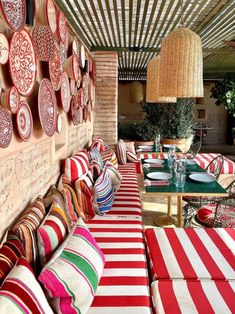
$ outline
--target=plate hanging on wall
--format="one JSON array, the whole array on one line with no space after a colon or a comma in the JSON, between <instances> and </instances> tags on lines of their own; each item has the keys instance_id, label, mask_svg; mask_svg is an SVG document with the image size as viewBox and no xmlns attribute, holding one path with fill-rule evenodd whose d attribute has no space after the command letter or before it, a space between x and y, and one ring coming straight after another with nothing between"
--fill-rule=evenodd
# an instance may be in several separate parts
<instances>
[{"instance_id":1,"label":"plate hanging on wall","mask_svg":"<svg viewBox=\"0 0 235 314\"><path fill-rule=\"evenodd\" d=\"M4 108L0 108L0 147L4 148L8 147L11 141L12 137L13 130L12 121L11 115L8 110Z\"/></svg>"},{"instance_id":2,"label":"plate hanging on wall","mask_svg":"<svg viewBox=\"0 0 235 314\"><path fill-rule=\"evenodd\" d=\"M22 31L14 33L12 36L10 44L9 60L10 68L10 74L13 82L16 87L22 96L26 96L30 95L33 89L36 77L36 59L34 49L31 38L30 34L24 29Z\"/></svg>"},{"instance_id":3,"label":"plate hanging on wall","mask_svg":"<svg viewBox=\"0 0 235 314\"><path fill-rule=\"evenodd\" d=\"M31 110L29 106L25 101L21 101L19 105L19 109L17 113L16 119L18 132L21 139L26 142L30 139L32 133L33 127L33 122Z\"/></svg>"},{"instance_id":4,"label":"plate hanging on wall","mask_svg":"<svg viewBox=\"0 0 235 314\"><path fill-rule=\"evenodd\" d=\"M59 50L57 46L55 46L53 57L49 62L49 73L52 85L54 90L57 91L60 89L61 83L61 73L62 75L61 66L61 59Z\"/></svg>"},{"instance_id":5,"label":"plate hanging on wall","mask_svg":"<svg viewBox=\"0 0 235 314\"><path fill-rule=\"evenodd\" d=\"M22 30L25 25L26 19L26 1L24 0L13 0L15 1L9 0L1 0L0 3L0 8L2 12L3 17L10 28L14 31L18 31Z\"/></svg>"},{"instance_id":6,"label":"plate hanging on wall","mask_svg":"<svg viewBox=\"0 0 235 314\"><path fill-rule=\"evenodd\" d=\"M54 90L52 84L49 80L45 78L41 82L40 87L39 85L38 100L38 108L40 121L43 131L49 136L53 136L56 130L57 118L57 102Z\"/></svg>"},{"instance_id":7,"label":"plate hanging on wall","mask_svg":"<svg viewBox=\"0 0 235 314\"><path fill-rule=\"evenodd\" d=\"M66 72L63 72L62 76L61 77L61 87L60 91L61 99L62 106L65 113L68 113L70 108L71 95L70 90L70 85L68 76Z\"/></svg>"},{"instance_id":8,"label":"plate hanging on wall","mask_svg":"<svg viewBox=\"0 0 235 314\"><path fill-rule=\"evenodd\" d=\"M59 40L60 41L64 43L66 42L67 30L66 22L66 18L63 12L60 11L57 15L57 36Z\"/></svg>"},{"instance_id":9,"label":"plate hanging on wall","mask_svg":"<svg viewBox=\"0 0 235 314\"><path fill-rule=\"evenodd\" d=\"M0 33L0 64L6 64L8 60L9 56L9 44L8 40L4 34L2 33Z\"/></svg>"},{"instance_id":10,"label":"plate hanging on wall","mask_svg":"<svg viewBox=\"0 0 235 314\"><path fill-rule=\"evenodd\" d=\"M1 101L2 105L8 109L14 114L16 114L18 110L19 107L20 97L19 93L16 87L14 86L13 86L9 88L2 94L1 99Z\"/></svg>"},{"instance_id":11,"label":"plate hanging on wall","mask_svg":"<svg viewBox=\"0 0 235 314\"><path fill-rule=\"evenodd\" d=\"M55 34L57 27L56 14L56 10L54 5L53 0L44 0L46 1L41 1L41 4L37 10L37 16L40 22L44 25L48 24L51 30L53 34L54 32Z\"/></svg>"}]
</instances>

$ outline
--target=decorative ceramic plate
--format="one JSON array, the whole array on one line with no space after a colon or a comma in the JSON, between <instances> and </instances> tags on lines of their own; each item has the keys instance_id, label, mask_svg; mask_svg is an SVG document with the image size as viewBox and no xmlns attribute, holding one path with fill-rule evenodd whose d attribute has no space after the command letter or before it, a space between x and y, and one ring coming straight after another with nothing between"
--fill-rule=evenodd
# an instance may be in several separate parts
<instances>
[{"instance_id":1,"label":"decorative ceramic plate","mask_svg":"<svg viewBox=\"0 0 235 314\"><path fill-rule=\"evenodd\" d=\"M61 64L61 66L62 68L65 63L67 59L67 52L66 45L64 43L60 42L59 50L60 52Z\"/></svg>"},{"instance_id":2,"label":"decorative ceramic plate","mask_svg":"<svg viewBox=\"0 0 235 314\"><path fill-rule=\"evenodd\" d=\"M54 0L45 0L44 6L45 10L44 13L48 24L52 32L55 33L57 28L56 13L55 7L53 1Z\"/></svg>"},{"instance_id":3,"label":"decorative ceramic plate","mask_svg":"<svg viewBox=\"0 0 235 314\"><path fill-rule=\"evenodd\" d=\"M32 39L34 44L35 50L38 60L43 61L48 61L52 59L54 55L55 47L55 43L53 34L49 26L45 25L42 25L34 27L32 35Z\"/></svg>"},{"instance_id":4,"label":"decorative ceramic plate","mask_svg":"<svg viewBox=\"0 0 235 314\"><path fill-rule=\"evenodd\" d=\"M57 133L61 133L62 129L62 115L60 113L57 115L57 119L56 128Z\"/></svg>"},{"instance_id":5,"label":"decorative ceramic plate","mask_svg":"<svg viewBox=\"0 0 235 314\"><path fill-rule=\"evenodd\" d=\"M9 45L8 40L4 34L2 33L0 33L0 64L6 64L8 60L9 56Z\"/></svg>"},{"instance_id":6,"label":"decorative ceramic plate","mask_svg":"<svg viewBox=\"0 0 235 314\"><path fill-rule=\"evenodd\" d=\"M33 127L33 123L32 114L30 108L26 102L25 101L21 101L19 105L19 109L16 117L17 127L19 135L23 141L28 141L30 138L32 133Z\"/></svg>"},{"instance_id":7,"label":"decorative ceramic plate","mask_svg":"<svg viewBox=\"0 0 235 314\"><path fill-rule=\"evenodd\" d=\"M70 108L71 95L70 90L70 86L68 76L66 72L63 72L62 76L61 77L61 91L60 89L61 100L62 106L65 113L68 113Z\"/></svg>"},{"instance_id":8,"label":"decorative ceramic plate","mask_svg":"<svg viewBox=\"0 0 235 314\"><path fill-rule=\"evenodd\" d=\"M35 54L30 34L24 29L22 31L14 33L12 36L10 44L9 62L10 66L10 72L12 80L14 84L17 88L20 93L24 96L30 95L33 89L36 76L36 61Z\"/></svg>"},{"instance_id":9,"label":"decorative ceramic plate","mask_svg":"<svg viewBox=\"0 0 235 314\"><path fill-rule=\"evenodd\" d=\"M9 0L1 0L0 3L0 7L3 14L3 16L9 27L14 31L20 31L25 26L26 16L26 0L13 0L15 1Z\"/></svg>"},{"instance_id":10,"label":"decorative ceramic plate","mask_svg":"<svg viewBox=\"0 0 235 314\"><path fill-rule=\"evenodd\" d=\"M78 90L77 97L77 103L79 107L84 108L85 105L84 100L84 90L85 89L81 88Z\"/></svg>"},{"instance_id":11,"label":"decorative ceramic plate","mask_svg":"<svg viewBox=\"0 0 235 314\"><path fill-rule=\"evenodd\" d=\"M43 130L48 136L52 136L55 133L57 120L57 103L55 93L53 89L52 83L47 79L46 78L41 81L40 87L39 85L38 100L38 107L40 122Z\"/></svg>"},{"instance_id":12,"label":"decorative ceramic plate","mask_svg":"<svg viewBox=\"0 0 235 314\"><path fill-rule=\"evenodd\" d=\"M189 175L189 178L197 182L206 183L210 183L215 181L216 179L213 175L206 173L196 173Z\"/></svg>"},{"instance_id":13,"label":"decorative ceramic plate","mask_svg":"<svg viewBox=\"0 0 235 314\"><path fill-rule=\"evenodd\" d=\"M90 93L89 97L91 105L91 108L94 109L95 107L95 88L92 82L93 81L90 81L89 88L89 95Z\"/></svg>"},{"instance_id":14,"label":"decorative ceramic plate","mask_svg":"<svg viewBox=\"0 0 235 314\"><path fill-rule=\"evenodd\" d=\"M85 64L85 49L83 45L81 45L80 57L81 67L84 68Z\"/></svg>"},{"instance_id":15,"label":"decorative ceramic plate","mask_svg":"<svg viewBox=\"0 0 235 314\"><path fill-rule=\"evenodd\" d=\"M88 101L89 97L88 82L88 76L85 74L83 77L82 86L84 90L84 104L86 105Z\"/></svg>"},{"instance_id":16,"label":"decorative ceramic plate","mask_svg":"<svg viewBox=\"0 0 235 314\"><path fill-rule=\"evenodd\" d=\"M64 43L65 43L67 34L66 35L67 31L66 20L64 13L60 11L57 15L57 33L58 39Z\"/></svg>"},{"instance_id":17,"label":"decorative ceramic plate","mask_svg":"<svg viewBox=\"0 0 235 314\"><path fill-rule=\"evenodd\" d=\"M13 114L16 114L18 110L19 107L20 97L19 93L16 87L15 86L11 86L13 87L9 88L7 95L7 99L8 107Z\"/></svg>"},{"instance_id":18,"label":"decorative ceramic plate","mask_svg":"<svg viewBox=\"0 0 235 314\"><path fill-rule=\"evenodd\" d=\"M145 164L146 163L157 164L163 164L164 162L164 160L162 159L154 159L150 158L148 159L144 159Z\"/></svg>"},{"instance_id":19,"label":"decorative ceramic plate","mask_svg":"<svg viewBox=\"0 0 235 314\"><path fill-rule=\"evenodd\" d=\"M78 105L77 100L75 96L72 96L71 103L70 112L71 110L70 114L71 112L71 118L74 125L78 125L80 122L80 118L78 113L79 113L78 109Z\"/></svg>"},{"instance_id":20,"label":"decorative ceramic plate","mask_svg":"<svg viewBox=\"0 0 235 314\"><path fill-rule=\"evenodd\" d=\"M57 91L60 89L61 81L61 73L62 75L61 68L61 62L59 49L55 46L53 57L49 62L49 73L50 77L53 87L54 90Z\"/></svg>"},{"instance_id":21,"label":"decorative ceramic plate","mask_svg":"<svg viewBox=\"0 0 235 314\"><path fill-rule=\"evenodd\" d=\"M76 91L76 84L74 80L70 79L70 87L71 95L75 95Z\"/></svg>"},{"instance_id":22,"label":"decorative ceramic plate","mask_svg":"<svg viewBox=\"0 0 235 314\"><path fill-rule=\"evenodd\" d=\"M147 176L148 178L156 180L167 180L171 178L172 178L172 174L165 172L150 172L152 173L148 173Z\"/></svg>"},{"instance_id":23,"label":"decorative ceramic plate","mask_svg":"<svg viewBox=\"0 0 235 314\"><path fill-rule=\"evenodd\" d=\"M75 54L79 56L79 52L78 43L76 38L74 38L72 42L72 54Z\"/></svg>"},{"instance_id":24,"label":"decorative ceramic plate","mask_svg":"<svg viewBox=\"0 0 235 314\"><path fill-rule=\"evenodd\" d=\"M13 130L12 121L11 116L8 110L4 108L0 108L0 147L5 148L10 144L12 136Z\"/></svg>"}]
</instances>

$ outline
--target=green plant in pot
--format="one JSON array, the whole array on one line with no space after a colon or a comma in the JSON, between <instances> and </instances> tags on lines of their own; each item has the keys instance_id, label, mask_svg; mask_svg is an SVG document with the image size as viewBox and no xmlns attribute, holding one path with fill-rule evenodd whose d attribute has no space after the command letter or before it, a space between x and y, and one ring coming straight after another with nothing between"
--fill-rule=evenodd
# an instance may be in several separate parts
<instances>
[{"instance_id":1,"label":"green plant in pot","mask_svg":"<svg viewBox=\"0 0 235 314\"><path fill-rule=\"evenodd\" d=\"M149 145L153 144L154 140L155 140L156 136L159 132L159 130L157 126L153 124L151 124L146 118L143 122L136 124L135 123L135 128L136 138L135 136L136 141L136 145Z\"/></svg>"}]
</instances>

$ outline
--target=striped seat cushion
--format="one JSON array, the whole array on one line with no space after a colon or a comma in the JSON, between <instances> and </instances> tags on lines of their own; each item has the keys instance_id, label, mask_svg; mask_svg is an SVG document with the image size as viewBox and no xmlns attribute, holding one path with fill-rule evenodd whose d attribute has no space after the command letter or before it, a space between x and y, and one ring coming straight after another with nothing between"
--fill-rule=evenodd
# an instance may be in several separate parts
<instances>
[{"instance_id":1,"label":"striped seat cushion","mask_svg":"<svg viewBox=\"0 0 235 314\"><path fill-rule=\"evenodd\" d=\"M13 268L16 264L19 258L25 256L25 253L21 242L14 232L10 229L7 234L7 236L6 240L2 245L0 249L0 286L1 286L5 278L8 274Z\"/></svg>"},{"instance_id":2,"label":"striped seat cushion","mask_svg":"<svg viewBox=\"0 0 235 314\"><path fill-rule=\"evenodd\" d=\"M204 169L205 169L210 162L216 157L220 155L219 154L211 153L200 153L196 155L195 159L198 164ZM225 157L224 156L224 161L222 169L221 174L235 174L235 163L229 159Z\"/></svg>"},{"instance_id":3,"label":"striped seat cushion","mask_svg":"<svg viewBox=\"0 0 235 314\"><path fill-rule=\"evenodd\" d=\"M95 192L97 205L98 205L98 208L101 213L109 211L111 209L114 197L114 193L113 191L111 179L106 167L100 176L96 181L94 185Z\"/></svg>"},{"instance_id":4,"label":"striped seat cushion","mask_svg":"<svg viewBox=\"0 0 235 314\"><path fill-rule=\"evenodd\" d=\"M235 281L214 281L202 280L198 281L182 280L161 280L153 282L151 289L154 311L157 314L173 314L188 313L192 314L205 313L222 313L224 314L235 313L234 290L235 292Z\"/></svg>"},{"instance_id":5,"label":"striped seat cushion","mask_svg":"<svg viewBox=\"0 0 235 314\"><path fill-rule=\"evenodd\" d=\"M112 182L113 190L116 191L119 189L121 184L122 178L121 174L119 172L112 163L113 162L107 161L105 164L105 168L106 168L110 176Z\"/></svg>"},{"instance_id":6,"label":"striped seat cushion","mask_svg":"<svg viewBox=\"0 0 235 314\"><path fill-rule=\"evenodd\" d=\"M26 260L21 258L18 263L9 274L7 278L3 284L0 291L0 312L3 314L8 314L12 313L17 314L27 313L40 314L54 314L48 303L42 289L36 279L30 268L29 264Z\"/></svg>"},{"instance_id":7,"label":"striped seat cushion","mask_svg":"<svg viewBox=\"0 0 235 314\"><path fill-rule=\"evenodd\" d=\"M37 240L39 255L41 266L43 266L49 261L53 254L62 243L65 238L68 234L69 230L69 223L65 213L58 203L53 202L49 212L42 223L37 230Z\"/></svg>"},{"instance_id":8,"label":"striped seat cushion","mask_svg":"<svg viewBox=\"0 0 235 314\"><path fill-rule=\"evenodd\" d=\"M87 152L84 150L79 153L71 157L65 159L62 164L62 173L63 173L67 176L68 180L72 183L75 183L76 180L84 174L86 174L90 169L89 161Z\"/></svg>"},{"instance_id":9,"label":"striped seat cushion","mask_svg":"<svg viewBox=\"0 0 235 314\"><path fill-rule=\"evenodd\" d=\"M145 233L151 266L152 276L153 280L158 279L201 279L230 280L235 279L235 249L234 245L235 235L235 230L231 228L210 228L206 229L198 228L179 228L175 229L169 228L146 229Z\"/></svg>"},{"instance_id":10,"label":"striped seat cushion","mask_svg":"<svg viewBox=\"0 0 235 314\"><path fill-rule=\"evenodd\" d=\"M100 216L96 215L87 225L105 256L106 262L105 267L95 297L88 314L108 314L112 313L139 314L148 314L152 313L151 306L145 249L143 234L142 223L140 218L130 217L120 217L108 215L104 216Z\"/></svg>"},{"instance_id":11,"label":"striped seat cushion","mask_svg":"<svg viewBox=\"0 0 235 314\"><path fill-rule=\"evenodd\" d=\"M62 246L52 259L43 269L39 277L40 282L43 284L49 295L54 309L56 313L86 313L92 302L103 270L105 261L104 256L90 232L81 219L80 218L71 233Z\"/></svg>"},{"instance_id":12,"label":"striped seat cushion","mask_svg":"<svg viewBox=\"0 0 235 314\"><path fill-rule=\"evenodd\" d=\"M216 218L216 225L220 224L224 227L228 227L235 228L235 207L231 206L220 205L218 209L217 215ZM214 220L215 216L216 204L207 204L209 205L204 205L197 211L195 219L201 223L203 225L207 227L213 227Z\"/></svg>"},{"instance_id":13,"label":"striped seat cushion","mask_svg":"<svg viewBox=\"0 0 235 314\"><path fill-rule=\"evenodd\" d=\"M123 140L119 140L117 144L117 153L118 163L121 164L126 164L127 160L126 150L126 146Z\"/></svg>"}]
</instances>

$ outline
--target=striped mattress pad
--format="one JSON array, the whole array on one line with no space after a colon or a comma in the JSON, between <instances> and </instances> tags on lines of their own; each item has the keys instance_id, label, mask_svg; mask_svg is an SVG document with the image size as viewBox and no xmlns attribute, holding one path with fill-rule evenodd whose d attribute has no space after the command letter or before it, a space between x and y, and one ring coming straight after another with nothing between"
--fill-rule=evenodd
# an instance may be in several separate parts
<instances>
[{"instance_id":1,"label":"striped mattress pad","mask_svg":"<svg viewBox=\"0 0 235 314\"><path fill-rule=\"evenodd\" d=\"M205 313L219 313L224 314L235 313L235 280L228 281L212 280L214 281L202 280L195 281L191 280L179 280L161 280L153 282L151 288L152 299L153 301L154 313L159 314L173 314L188 313L192 314Z\"/></svg>"},{"instance_id":2,"label":"striped mattress pad","mask_svg":"<svg viewBox=\"0 0 235 314\"><path fill-rule=\"evenodd\" d=\"M210 228L206 229L198 228L179 228L175 229L171 228L153 228L145 231L148 255L149 256L152 280L167 279L208 280L235 280L235 229L229 228Z\"/></svg>"}]
</instances>

